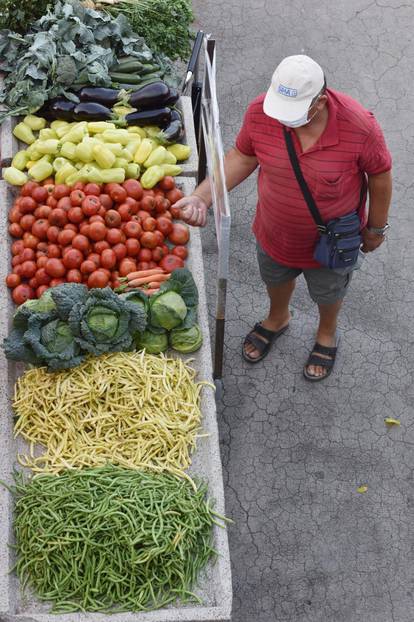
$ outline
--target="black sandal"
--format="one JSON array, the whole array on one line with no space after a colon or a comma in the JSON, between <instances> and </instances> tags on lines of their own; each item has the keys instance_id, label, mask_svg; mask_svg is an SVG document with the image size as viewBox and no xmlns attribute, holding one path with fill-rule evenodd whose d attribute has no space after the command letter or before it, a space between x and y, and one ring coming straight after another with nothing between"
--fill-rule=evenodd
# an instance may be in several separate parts
<instances>
[{"instance_id":1,"label":"black sandal","mask_svg":"<svg viewBox=\"0 0 414 622\"><path fill-rule=\"evenodd\" d=\"M268 353L274 340L276 339L286 331L289 325L288 324L277 331L272 331L265 328L259 323L256 323L253 329L249 332L244 341L242 351L243 358L250 363L256 363L263 359ZM245 351L245 347L248 343L252 345L261 353L258 357L250 357ZM262 336L266 341L256 336L258 335Z\"/></svg>"},{"instance_id":2,"label":"black sandal","mask_svg":"<svg viewBox=\"0 0 414 622\"><path fill-rule=\"evenodd\" d=\"M311 382L317 382L326 379L331 373L333 369L337 352L339 341L338 337L336 341L336 346L330 347L323 346L316 341L303 370L304 377ZM309 365L320 366L327 370L325 374L321 376L315 376L307 373L307 369ZM329 359L317 355L320 354L332 357Z\"/></svg>"}]
</instances>

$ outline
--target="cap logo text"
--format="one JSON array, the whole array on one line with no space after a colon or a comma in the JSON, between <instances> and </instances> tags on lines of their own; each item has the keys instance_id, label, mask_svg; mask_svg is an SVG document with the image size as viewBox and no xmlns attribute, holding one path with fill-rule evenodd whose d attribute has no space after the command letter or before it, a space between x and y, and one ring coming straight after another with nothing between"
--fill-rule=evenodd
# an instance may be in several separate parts
<instances>
[{"instance_id":1,"label":"cap logo text","mask_svg":"<svg viewBox=\"0 0 414 622\"><path fill-rule=\"evenodd\" d=\"M298 90L294 89L284 86L281 83L278 87L278 92L283 95L289 97L293 97L291 98L297 97L298 92L296 91Z\"/></svg>"}]
</instances>

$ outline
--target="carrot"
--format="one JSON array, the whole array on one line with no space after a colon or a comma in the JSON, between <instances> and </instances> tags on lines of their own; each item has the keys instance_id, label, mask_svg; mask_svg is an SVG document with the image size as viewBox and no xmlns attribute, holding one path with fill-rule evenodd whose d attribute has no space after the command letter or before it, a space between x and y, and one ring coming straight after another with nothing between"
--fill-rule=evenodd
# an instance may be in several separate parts
<instances>
[{"instance_id":1,"label":"carrot","mask_svg":"<svg viewBox=\"0 0 414 622\"><path fill-rule=\"evenodd\" d=\"M131 287L138 287L141 285L143 285L151 282L155 282L159 283L167 280L170 278L170 274L154 274L156 275L152 275L140 278L136 278L132 280L129 281L128 284Z\"/></svg>"},{"instance_id":2,"label":"carrot","mask_svg":"<svg viewBox=\"0 0 414 622\"><path fill-rule=\"evenodd\" d=\"M128 282L129 281L149 276L148 277L158 274L163 274L165 273L163 269L161 268L155 268L151 269L132 272L127 275Z\"/></svg>"},{"instance_id":3,"label":"carrot","mask_svg":"<svg viewBox=\"0 0 414 622\"><path fill-rule=\"evenodd\" d=\"M150 296L159 291L159 288L154 288L156 289L149 289L145 290L145 293L149 296Z\"/></svg>"}]
</instances>

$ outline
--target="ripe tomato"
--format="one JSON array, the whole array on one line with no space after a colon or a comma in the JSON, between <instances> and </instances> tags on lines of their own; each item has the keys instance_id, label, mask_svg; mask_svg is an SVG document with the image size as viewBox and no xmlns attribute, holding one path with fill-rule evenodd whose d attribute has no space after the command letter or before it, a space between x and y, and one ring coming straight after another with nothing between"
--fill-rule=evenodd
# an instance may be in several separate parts
<instances>
[{"instance_id":1,"label":"ripe tomato","mask_svg":"<svg viewBox=\"0 0 414 622\"><path fill-rule=\"evenodd\" d=\"M185 246L179 245L172 248L172 254L184 260L188 257L188 250Z\"/></svg>"},{"instance_id":2,"label":"ripe tomato","mask_svg":"<svg viewBox=\"0 0 414 622\"><path fill-rule=\"evenodd\" d=\"M50 214L52 210L52 208L46 205L41 205L35 210L34 215L37 219L47 219Z\"/></svg>"},{"instance_id":3,"label":"ripe tomato","mask_svg":"<svg viewBox=\"0 0 414 622\"><path fill-rule=\"evenodd\" d=\"M50 288L46 285L40 285L36 290L36 297L39 298L43 295L43 293L48 289Z\"/></svg>"},{"instance_id":4,"label":"ripe tomato","mask_svg":"<svg viewBox=\"0 0 414 622\"><path fill-rule=\"evenodd\" d=\"M101 256L101 264L103 268L110 269L114 268L117 262L117 258L115 252L111 249L106 249L102 251Z\"/></svg>"},{"instance_id":5,"label":"ripe tomato","mask_svg":"<svg viewBox=\"0 0 414 622\"><path fill-rule=\"evenodd\" d=\"M122 221L124 222L128 222L132 217L134 215L133 212L131 205L130 205L126 203L122 203L117 209Z\"/></svg>"},{"instance_id":6,"label":"ripe tomato","mask_svg":"<svg viewBox=\"0 0 414 622\"><path fill-rule=\"evenodd\" d=\"M140 205L141 209L150 213L154 210L156 204L155 200L153 196L144 196L140 202Z\"/></svg>"},{"instance_id":7,"label":"ripe tomato","mask_svg":"<svg viewBox=\"0 0 414 622\"><path fill-rule=\"evenodd\" d=\"M58 238L60 232L60 229L56 226L50 226L47 231L47 239L51 242L55 242L59 239Z\"/></svg>"},{"instance_id":8,"label":"ripe tomato","mask_svg":"<svg viewBox=\"0 0 414 622\"><path fill-rule=\"evenodd\" d=\"M55 226L62 227L68 222L67 215L65 211L61 208L57 207L53 209L48 218L50 224Z\"/></svg>"},{"instance_id":9,"label":"ripe tomato","mask_svg":"<svg viewBox=\"0 0 414 622\"><path fill-rule=\"evenodd\" d=\"M107 229L105 225L103 223L99 222L95 222L89 225L89 238L94 241L101 241L105 239L107 233Z\"/></svg>"},{"instance_id":10,"label":"ripe tomato","mask_svg":"<svg viewBox=\"0 0 414 622\"><path fill-rule=\"evenodd\" d=\"M81 223L84 219L84 214L81 208L79 207L72 207L68 210L67 214L68 218L71 223L77 224Z\"/></svg>"},{"instance_id":11,"label":"ripe tomato","mask_svg":"<svg viewBox=\"0 0 414 622\"><path fill-rule=\"evenodd\" d=\"M22 252L23 252L24 248L24 244L22 240L19 240L12 243L11 248L12 255L17 255Z\"/></svg>"},{"instance_id":12,"label":"ripe tomato","mask_svg":"<svg viewBox=\"0 0 414 622\"><path fill-rule=\"evenodd\" d=\"M82 252L77 249L72 248L64 255L63 262L64 266L68 269L79 268L82 263L84 259Z\"/></svg>"},{"instance_id":13,"label":"ripe tomato","mask_svg":"<svg viewBox=\"0 0 414 622\"><path fill-rule=\"evenodd\" d=\"M85 186L85 183L78 181L73 185L72 190L79 190L83 191Z\"/></svg>"},{"instance_id":14,"label":"ripe tomato","mask_svg":"<svg viewBox=\"0 0 414 622\"><path fill-rule=\"evenodd\" d=\"M155 206L154 208L156 213L159 214L164 213L166 210L167 201L164 197L163 195L157 195L155 198Z\"/></svg>"},{"instance_id":15,"label":"ripe tomato","mask_svg":"<svg viewBox=\"0 0 414 622\"><path fill-rule=\"evenodd\" d=\"M100 202L97 196L93 195L87 195L82 202L82 209L85 215L85 216L89 217L94 215L98 213L101 206Z\"/></svg>"},{"instance_id":16,"label":"ripe tomato","mask_svg":"<svg viewBox=\"0 0 414 622\"><path fill-rule=\"evenodd\" d=\"M6 278L6 284L9 288L13 289L18 286L21 282L21 278L19 275L11 273Z\"/></svg>"},{"instance_id":17,"label":"ripe tomato","mask_svg":"<svg viewBox=\"0 0 414 622\"><path fill-rule=\"evenodd\" d=\"M23 235L23 230L20 225L16 223L11 223L8 228L9 234L13 237L17 238L21 238Z\"/></svg>"},{"instance_id":18,"label":"ripe tomato","mask_svg":"<svg viewBox=\"0 0 414 622\"><path fill-rule=\"evenodd\" d=\"M64 225L63 229L66 230L70 230L76 233L77 235L78 231L78 226L72 223L67 223L69 224Z\"/></svg>"},{"instance_id":19,"label":"ripe tomato","mask_svg":"<svg viewBox=\"0 0 414 622\"><path fill-rule=\"evenodd\" d=\"M90 247L90 243L88 239L85 235L81 234L77 234L72 240L72 247L80 251L85 254L89 251Z\"/></svg>"},{"instance_id":20,"label":"ripe tomato","mask_svg":"<svg viewBox=\"0 0 414 622\"><path fill-rule=\"evenodd\" d=\"M25 231L30 231L36 219L35 218L32 214L27 214L23 216L22 217L20 221L20 227Z\"/></svg>"},{"instance_id":21,"label":"ripe tomato","mask_svg":"<svg viewBox=\"0 0 414 622\"><path fill-rule=\"evenodd\" d=\"M119 243L123 241L124 238L125 240L125 236L119 229L115 228L109 228L107 232L106 239L110 245L114 245Z\"/></svg>"},{"instance_id":22,"label":"ripe tomato","mask_svg":"<svg viewBox=\"0 0 414 622\"><path fill-rule=\"evenodd\" d=\"M71 205L74 207L80 207L85 197L85 193L81 190L74 190L70 193L70 197Z\"/></svg>"},{"instance_id":23,"label":"ripe tomato","mask_svg":"<svg viewBox=\"0 0 414 622\"><path fill-rule=\"evenodd\" d=\"M55 287L60 285L64 283L65 282L63 278L53 278L50 283L50 287Z\"/></svg>"},{"instance_id":24,"label":"ripe tomato","mask_svg":"<svg viewBox=\"0 0 414 622\"><path fill-rule=\"evenodd\" d=\"M141 261L148 262L152 260L152 251L149 249L145 248L141 248L141 249L138 256L139 261Z\"/></svg>"},{"instance_id":25,"label":"ripe tomato","mask_svg":"<svg viewBox=\"0 0 414 622\"><path fill-rule=\"evenodd\" d=\"M23 239L25 247L25 248L29 248L36 249L38 244L40 240L35 236L29 232L25 232L23 235Z\"/></svg>"},{"instance_id":26,"label":"ripe tomato","mask_svg":"<svg viewBox=\"0 0 414 622\"><path fill-rule=\"evenodd\" d=\"M23 214L17 206L13 206L9 212L8 217L10 223L19 223L20 220Z\"/></svg>"},{"instance_id":27,"label":"ripe tomato","mask_svg":"<svg viewBox=\"0 0 414 622\"><path fill-rule=\"evenodd\" d=\"M109 194L100 194L99 197L100 202L102 206L105 210L109 210L112 209L114 203Z\"/></svg>"},{"instance_id":28,"label":"ripe tomato","mask_svg":"<svg viewBox=\"0 0 414 622\"><path fill-rule=\"evenodd\" d=\"M144 190L143 191L143 197L149 197L147 196L154 198L155 196L155 190L153 189L146 189Z\"/></svg>"},{"instance_id":29,"label":"ripe tomato","mask_svg":"<svg viewBox=\"0 0 414 622\"><path fill-rule=\"evenodd\" d=\"M32 277L28 282L29 286L33 288L35 291L38 286L37 279L34 277Z\"/></svg>"},{"instance_id":30,"label":"ripe tomato","mask_svg":"<svg viewBox=\"0 0 414 622\"><path fill-rule=\"evenodd\" d=\"M89 288L103 288L107 286L109 281L108 274L101 270L97 270L89 276L87 284Z\"/></svg>"},{"instance_id":31,"label":"ripe tomato","mask_svg":"<svg viewBox=\"0 0 414 622\"><path fill-rule=\"evenodd\" d=\"M175 219L179 220L181 217L181 212L180 208L175 208L173 205L170 209L170 213L171 213L173 219Z\"/></svg>"},{"instance_id":32,"label":"ripe tomato","mask_svg":"<svg viewBox=\"0 0 414 622\"><path fill-rule=\"evenodd\" d=\"M40 285L49 285L51 279L50 275L46 272L45 267L37 269L35 275L38 287Z\"/></svg>"},{"instance_id":33,"label":"ripe tomato","mask_svg":"<svg viewBox=\"0 0 414 622\"><path fill-rule=\"evenodd\" d=\"M21 264L22 260L20 255L16 255L12 257L11 263L12 267L16 267L17 265Z\"/></svg>"},{"instance_id":34,"label":"ripe tomato","mask_svg":"<svg viewBox=\"0 0 414 622\"><path fill-rule=\"evenodd\" d=\"M172 206L184 196L183 192L177 188L175 188L165 193L166 198L171 202Z\"/></svg>"},{"instance_id":35,"label":"ripe tomato","mask_svg":"<svg viewBox=\"0 0 414 622\"><path fill-rule=\"evenodd\" d=\"M89 218L89 224L91 224L95 222L100 222L105 224L105 220L104 219L101 215L97 214Z\"/></svg>"},{"instance_id":36,"label":"ripe tomato","mask_svg":"<svg viewBox=\"0 0 414 622\"><path fill-rule=\"evenodd\" d=\"M54 208L56 207L58 202L57 201L54 197L50 195L46 201L46 205L52 208Z\"/></svg>"},{"instance_id":37,"label":"ripe tomato","mask_svg":"<svg viewBox=\"0 0 414 622\"><path fill-rule=\"evenodd\" d=\"M136 200L128 196L124 203L130 205L132 213L135 214L137 213L140 208L140 203Z\"/></svg>"},{"instance_id":38,"label":"ripe tomato","mask_svg":"<svg viewBox=\"0 0 414 622\"><path fill-rule=\"evenodd\" d=\"M96 267L99 268L101 263L99 254L95 252L93 252L88 255L87 259L92 261L94 262Z\"/></svg>"},{"instance_id":39,"label":"ripe tomato","mask_svg":"<svg viewBox=\"0 0 414 622\"><path fill-rule=\"evenodd\" d=\"M44 268L46 263L48 259L47 255L43 255L39 257L38 256L36 263L37 267L40 268Z\"/></svg>"},{"instance_id":40,"label":"ripe tomato","mask_svg":"<svg viewBox=\"0 0 414 622\"><path fill-rule=\"evenodd\" d=\"M35 188L36 188L40 185L37 182L29 181L22 186L21 192L21 196L22 196L26 197L31 195Z\"/></svg>"},{"instance_id":41,"label":"ripe tomato","mask_svg":"<svg viewBox=\"0 0 414 622\"><path fill-rule=\"evenodd\" d=\"M48 249L48 242L44 241L40 242L39 242L37 246L37 253L36 251L37 256L41 256L42 254L46 254Z\"/></svg>"},{"instance_id":42,"label":"ripe tomato","mask_svg":"<svg viewBox=\"0 0 414 622\"><path fill-rule=\"evenodd\" d=\"M48 197L51 197L53 193L55 185L54 184L52 179L52 183L48 182L48 183L43 182L42 185L47 191L48 193ZM46 179L45 181L47 181Z\"/></svg>"},{"instance_id":43,"label":"ripe tomato","mask_svg":"<svg viewBox=\"0 0 414 622\"><path fill-rule=\"evenodd\" d=\"M22 214L26 214L33 213L37 207L37 203L36 202L32 197L28 196L25 196L21 201L19 205L19 210L20 210Z\"/></svg>"},{"instance_id":44,"label":"ripe tomato","mask_svg":"<svg viewBox=\"0 0 414 622\"><path fill-rule=\"evenodd\" d=\"M71 208L72 206L71 201L69 196L65 196L58 200L57 207L64 210L66 212L68 212Z\"/></svg>"},{"instance_id":45,"label":"ripe tomato","mask_svg":"<svg viewBox=\"0 0 414 622\"><path fill-rule=\"evenodd\" d=\"M164 269L166 272L171 273L173 270L184 267L184 261L179 257L175 255L171 254L167 254L160 262L160 267Z\"/></svg>"},{"instance_id":46,"label":"ripe tomato","mask_svg":"<svg viewBox=\"0 0 414 622\"><path fill-rule=\"evenodd\" d=\"M76 235L76 233L71 230L67 230L65 229L59 233L57 240L59 244L63 247L69 246Z\"/></svg>"},{"instance_id":47,"label":"ripe tomato","mask_svg":"<svg viewBox=\"0 0 414 622\"><path fill-rule=\"evenodd\" d=\"M66 275L66 281L68 282L81 283L82 281L82 276L81 272L77 269L69 269Z\"/></svg>"},{"instance_id":48,"label":"ripe tomato","mask_svg":"<svg viewBox=\"0 0 414 622\"><path fill-rule=\"evenodd\" d=\"M69 197L70 194L72 189L64 184L57 184L54 189L53 192L53 197L58 200L58 201L64 197Z\"/></svg>"},{"instance_id":49,"label":"ripe tomato","mask_svg":"<svg viewBox=\"0 0 414 622\"><path fill-rule=\"evenodd\" d=\"M135 260L131 259L132 258L127 257L120 262L119 269L119 273L121 277L126 276L130 273L136 271L137 268Z\"/></svg>"},{"instance_id":50,"label":"ripe tomato","mask_svg":"<svg viewBox=\"0 0 414 622\"><path fill-rule=\"evenodd\" d=\"M187 225L180 223L174 223L172 226L172 230L168 236L169 241L173 244L178 245L185 245L189 240L189 229Z\"/></svg>"},{"instance_id":51,"label":"ripe tomato","mask_svg":"<svg viewBox=\"0 0 414 622\"><path fill-rule=\"evenodd\" d=\"M157 239L154 233L152 232L145 232L141 235L140 240L141 246L145 247L143 248L154 249L157 245Z\"/></svg>"},{"instance_id":52,"label":"ripe tomato","mask_svg":"<svg viewBox=\"0 0 414 622\"><path fill-rule=\"evenodd\" d=\"M47 219L40 219L36 221L35 221L31 229L32 233L40 239L43 240L47 239L47 231L49 227L49 223Z\"/></svg>"},{"instance_id":53,"label":"ripe tomato","mask_svg":"<svg viewBox=\"0 0 414 622\"><path fill-rule=\"evenodd\" d=\"M50 277L55 278L63 277L66 273L66 269L64 265L60 259L56 258L51 258L46 262L45 266L45 270Z\"/></svg>"},{"instance_id":54,"label":"ripe tomato","mask_svg":"<svg viewBox=\"0 0 414 622\"><path fill-rule=\"evenodd\" d=\"M109 228L118 228L120 225L122 221L121 216L118 212L118 211L110 209L106 213L105 218L105 222Z\"/></svg>"},{"instance_id":55,"label":"ripe tomato","mask_svg":"<svg viewBox=\"0 0 414 622\"><path fill-rule=\"evenodd\" d=\"M158 230L157 230L152 233L154 234L157 244L157 246L162 246L165 240L165 238L163 234Z\"/></svg>"},{"instance_id":56,"label":"ripe tomato","mask_svg":"<svg viewBox=\"0 0 414 622\"><path fill-rule=\"evenodd\" d=\"M140 219L141 223L148 218L151 217L150 213L146 211L142 210L139 210L136 216Z\"/></svg>"},{"instance_id":57,"label":"ripe tomato","mask_svg":"<svg viewBox=\"0 0 414 622\"><path fill-rule=\"evenodd\" d=\"M126 191L128 196L138 200L140 200L143 195L143 189L139 181L132 179L130 179L125 181L122 185L125 190Z\"/></svg>"},{"instance_id":58,"label":"ripe tomato","mask_svg":"<svg viewBox=\"0 0 414 622\"><path fill-rule=\"evenodd\" d=\"M171 221L173 218L170 210L169 209L164 213L161 215L166 218L167 218Z\"/></svg>"},{"instance_id":59,"label":"ripe tomato","mask_svg":"<svg viewBox=\"0 0 414 622\"><path fill-rule=\"evenodd\" d=\"M170 232L171 234L172 228L172 223L167 217L163 216L159 216L156 220L157 224L157 228L164 236L168 236Z\"/></svg>"},{"instance_id":60,"label":"ripe tomato","mask_svg":"<svg viewBox=\"0 0 414 622\"><path fill-rule=\"evenodd\" d=\"M59 246L55 244L49 244L47 254L48 258L59 258L61 255L61 250Z\"/></svg>"},{"instance_id":61,"label":"ripe tomato","mask_svg":"<svg viewBox=\"0 0 414 622\"><path fill-rule=\"evenodd\" d=\"M99 196L101 191L100 187L98 184L94 183L87 183L84 188L84 192L86 195L90 195Z\"/></svg>"},{"instance_id":62,"label":"ripe tomato","mask_svg":"<svg viewBox=\"0 0 414 622\"><path fill-rule=\"evenodd\" d=\"M14 266L12 271L13 273L19 275L17 276L22 276L21 264Z\"/></svg>"},{"instance_id":63,"label":"ripe tomato","mask_svg":"<svg viewBox=\"0 0 414 622\"><path fill-rule=\"evenodd\" d=\"M124 224L123 230L125 234L128 238L134 238L139 239L140 236L142 232L142 228L140 224L134 221L130 221Z\"/></svg>"},{"instance_id":64,"label":"ripe tomato","mask_svg":"<svg viewBox=\"0 0 414 622\"><path fill-rule=\"evenodd\" d=\"M80 234L81 234L87 237L89 236L89 223L84 222L80 225L79 230Z\"/></svg>"},{"instance_id":65,"label":"ripe tomato","mask_svg":"<svg viewBox=\"0 0 414 622\"><path fill-rule=\"evenodd\" d=\"M119 184L115 184L108 190L109 196L110 194L111 199L117 203L123 203L127 197L127 191Z\"/></svg>"},{"instance_id":66,"label":"ripe tomato","mask_svg":"<svg viewBox=\"0 0 414 622\"><path fill-rule=\"evenodd\" d=\"M21 265L22 275L26 278L32 278L35 274L37 270L37 266L35 262L31 260L27 261L23 261Z\"/></svg>"},{"instance_id":67,"label":"ripe tomato","mask_svg":"<svg viewBox=\"0 0 414 622\"><path fill-rule=\"evenodd\" d=\"M35 298L35 293L33 289L29 285L25 284L20 284L15 287L12 293L12 298L15 303L19 305L24 303L26 300Z\"/></svg>"},{"instance_id":68,"label":"ripe tomato","mask_svg":"<svg viewBox=\"0 0 414 622\"><path fill-rule=\"evenodd\" d=\"M35 202L39 204L43 204L47 199L49 195L47 188L43 186L35 187L31 195Z\"/></svg>"},{"instance_id":69,"label":"ripe tomato","mask_svg":"<svg viewBox=\"0 0 414 622\"><path fill-rule=\"evenodd\" d=\"M137 256L139 252L141 247L139 242L138 240L133 238L130 238L126 240L125 244L127 252L127 255L131 257L135 257Z\"/></svg>"},{"instance_id":70,"label":"ripe tomato","mask_svg":"<svg viewBox=\"0 0 414 622\"><path fill-rule=\"evenodd\" d=\"M148 270L149 268L149 262L143 261L139 261L137 265L137 270L141 271L142 270Z\"/></svg>"},{"instance_id":71,"label":"ripe tomato","mask_svg":"<svg viewBox=\"0 0 414 622\"><path fill-rule=\"evenodd\" d=\"M121 243L119 243L114 246L112 250L115 252L118 262L119 262L124 259L127 255L127 250L125 245Z\"/></svg>"},{"instance_id":72,"label":"ripe tomato","mask_svg":"<svg viewBox=\"0 0 414 622\"><path fill-rule=\"evenodd\" d=\"M156 219L152 217L148 217L143 221L142 228L145 231L155 231L157 227L157 223Z\"/></svg>"},{"instance_id":73,"label":"ripe tomato","mask_svg":"<svg viewBox=\"0 0 414 622\"><path fill-rule=\"evenodd\" d=\"M105 250L109 249L110 247L109 243L105 240L102 240L97 242L93 245L94 251L96 254L101 255L101 253Z\"/></svg>"},{"instance_id":74,"label":"ripe tomato","mask_svg":"<svg viewBox=\"0 0 414 622\"><path fill-rule=\"evenodd\" d=\"M152 252L152 260L156 262L157 263L159 263L164 256L165 253L164 252L162 248L163 247L157 246Z\"/></svg>"},{"instance_id":75,"label":"ripe tomato","mask_svg":"<svg viewBox=\"0 0 414 622\"><path fill-rule=\"evenodd\" d=\"M163 190L164 191L170 191L174 189L175 187L175 181L173 177L171 176L165 176L158 184L159 188Z\"/></svg>"},{"instance_id":76,"label":"ripe tomato","mask_svg":"<svg viewBox=\"0 0 414 622\"><path fill-rule=\"evenodd\" d=\"M96 265L92 260L88 259L84 261L83 261L80 267L80 270L82 274L90 274L96 271L97 266Z\"/></svg>"},{"instance_id":77,"label":"ripe tomato","mask_svg":"<svg viewBox=\"0 0 414 622\"><path fill-rule=\"evenodd\" d=\"M31 248L24 248L20 255L22 262L27 261L32 261L35 259L36 255L35 251Z\"/></svg>"}]
</instances>

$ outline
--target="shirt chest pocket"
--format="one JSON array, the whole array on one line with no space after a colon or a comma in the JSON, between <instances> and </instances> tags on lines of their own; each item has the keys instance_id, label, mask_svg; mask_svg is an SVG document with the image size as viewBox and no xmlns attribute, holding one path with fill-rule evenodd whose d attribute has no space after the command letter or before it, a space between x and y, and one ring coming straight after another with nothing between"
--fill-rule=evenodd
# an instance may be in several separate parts
<instances>
[{"instance_id":1,"label":"shirt chest pocket","mask_svg":"<svg viewBox=\"0 0 414 622\"><path fill-rule=\"evenodd\" d=\"M344 187L344 180L347 174L338 172L336 173L319 173L317 176L315 198L324 199L339 199L343 193Z\"/></svg>"}]
</instances>

